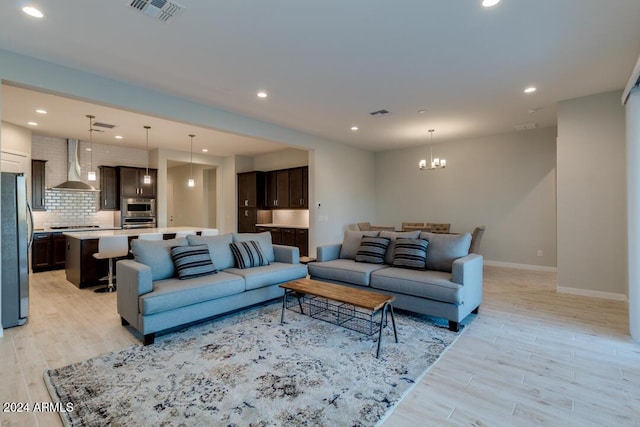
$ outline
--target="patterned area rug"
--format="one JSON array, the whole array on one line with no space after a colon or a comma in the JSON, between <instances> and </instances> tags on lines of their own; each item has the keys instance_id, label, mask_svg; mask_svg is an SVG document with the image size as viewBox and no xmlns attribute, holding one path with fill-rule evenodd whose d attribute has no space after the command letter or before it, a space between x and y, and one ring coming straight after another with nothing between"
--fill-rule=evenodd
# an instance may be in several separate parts
<instances>
[{"instance_id":1,"label":"patterned area rug","mask_svg":"<svg viewBox=\"0 0 640 427\"><path fill-rule=\"evenodd\" d=\"M413 385L459 336L429 317L396 312L399 345L395 343L391 324L384 330L380 358L375 358L377 335L368 336L287 310L284 325L280 324L280 304L272 304L211 321L156 338L156 344L145 347L137 345L54 370L45 371L44 378L54 402L73 403L73 412L60 413L64 424L70 426L140 426L144 425L187 426L371 426L381 421Z\"/></svg>"}]
</instances>

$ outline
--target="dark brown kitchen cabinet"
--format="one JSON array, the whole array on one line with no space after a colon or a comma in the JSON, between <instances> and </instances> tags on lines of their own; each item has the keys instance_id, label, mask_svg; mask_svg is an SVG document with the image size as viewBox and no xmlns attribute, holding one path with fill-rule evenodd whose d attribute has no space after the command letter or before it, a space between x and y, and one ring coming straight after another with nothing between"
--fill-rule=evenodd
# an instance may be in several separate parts
<instances>
[{"instance_id":1,"label":"dark brown kitchen cabinet","mask_svg":"<svg viewBox=\"0 0 640 427\"><path fill-rule=\"evenodd\" d=\"M295 245L299 248L300 252L300 256L308 256L309 253L308 248L308 229L296 229Z\"/></svg>"},{"instance_id":2,"label":"dark brown kitchen cabinet","mask_svg":"<svg viewBox=\"0 0 640 427\"><path fill-rule=\"evenodd\" d=\"M146 168L125 167L121 166L119 167L120 193L120 198L131 197L138 197L142 196L147 197L156 197L157 173L157 169L149 169L148 171L151 178L151 184L144 184L144 176L146 173Z\"/></svg>"},{"instance_id":3,"label":"dark brown kitchen cabinet","mask_svg":"<svg viewBox=\"0 0 640 427\"><path fill-rule=\"evenodd\" d=\"M308 209L309 205L308 198L308 166L295 168L289 170L289 207L293 209Z\"/></svg>"},{"instance_id":4,"label":"dark brown kitchen cabinet","mask_svg":"<svg viewBox=\"0 0 640 427\"><path fill-rule=\"evenodd\" d=\"M270 209L285 209L289 208L289 170L277 170L266 172L265 179L266 183L265 187L266 195L266 207Z\"/></svg>"},{"instance_id":5,"label":"dark brown kitchen cabinet","mask_svg":"<svg viewBox=\"0 0 640 427\"><path fill-rule=\"evenodd\" d=\"M253 208L260 208L264 207L264 196L265 192L264 173L257 171L242 173L237 174L238 182L238 207Z\"/></svg>"},{"instance_id":6,"label":"dark brown kitchen cabinet","mask_svg":"<svg viewBox=\"0 0 640 427\"><path fill-rule=\"evenodd\" d=\"M294 246L299 248L300 256L308 256L308 229L303 229L280 227L256 227L256 232L263 232L267 231L271 233L273 244L278 244L290 246Z\"/></svg>"},{"instance_id":7,"label":"dark brown kitchen cabinet","mask_svg":"<svg viewBox=\"0 0 640 427\"><path fill-rule=\"evenodd\" d=\"M65 268L66 246L66 237L61 233L42 232L44 233L34 233L33 241L31 249L31 265L34 272L44 271Z\"/></svg>"},{"instance_id":8,"label":"dark brown kitchen cabinet","mask_svg":"<svg viewBox=\"0 0 640 427\"><path fill-rule=\"evenodd\" d=\"M238 208L238 233L251 233L256 232L257 214L257 208L246 208Z\"/></svg>"},{"instance_id":9,"label":"dark brown kitchen cabinet","mask_svg":"<svg viewBox=\"0 0 640 427\"><path fill-rule=\"evenodd\" d=\"M31 206L34 211L42 211L46 210L45 201L45 176L46 160L31 160L31 173L32 199Z\"/></svg>"},{"instance_id":10,"label":"dark brown kitchen cabinet","mask_svg":"<svg viewBox=\"0 0 640 427\"><path fill-rule=\"evenodd\" d=\"M119 210L120 206L119 207L118 170L116 167L102 166L100 168L100 195L101 193L100 202L100 210Z\"/></svg>"}]
</instances>

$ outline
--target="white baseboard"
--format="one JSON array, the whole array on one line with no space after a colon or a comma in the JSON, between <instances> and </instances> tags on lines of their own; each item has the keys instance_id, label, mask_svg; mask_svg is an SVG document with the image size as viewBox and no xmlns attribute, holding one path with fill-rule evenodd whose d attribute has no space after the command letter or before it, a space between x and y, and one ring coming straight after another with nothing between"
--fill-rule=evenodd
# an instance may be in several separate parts
<instances>
[{"instance_id":1,"label":"white baseboard","mask_svg":"<svg viewBox=\"0 0 640 427\"><path fill-rule=\"evenodd\" d=\"M628 302L627 296L623 294L590 290L583 289L577 288L557 286L557 292L560 293L570 294L574 295L592 297L596 298Z\"/></svg>"},{"instance_id":2,"label":"white baseboard","mask_svg":"<svg viewBox=\"0 0 640 427\"><path fill-rule=\"evenodd\" d=\"M544 266L525 264L512 263L495 261L488 260L484 260L484 265L488 266L512 268L528 270L548 272L557 272L557 267Z\"/></svg>"}]
</instances>

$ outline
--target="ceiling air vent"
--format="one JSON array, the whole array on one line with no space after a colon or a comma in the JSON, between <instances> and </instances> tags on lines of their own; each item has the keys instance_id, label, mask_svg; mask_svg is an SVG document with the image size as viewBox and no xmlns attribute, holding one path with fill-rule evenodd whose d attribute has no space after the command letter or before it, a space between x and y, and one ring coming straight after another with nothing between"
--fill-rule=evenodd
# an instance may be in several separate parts
<instances>
[{"instance_id":1,"label":"ceiling air vent","mask_svg":"<svg viewBox=\"0 0 640 427\"><path fill-rule=\"evenodd\" d=\"M111 129L115 127L115 125L99 122L94 122L93 125L95 127L100 127L104 128Z\"/></svg>"},{"instance_id":2,"label":"ceiling air vent","mask_svg":"<svg viewBox=\"0 0 640 427\"><path fill-rule=\"evenodd\" d=\"M129 0L128 2L131 7L138 10L151 17L166 23L169 23L183 11L184 7L172 1L162 0Z\"/></svg>"},{"instance_id":3,"label":"ceiling air vent","mask_svg":"<svg viewBox=\"0 0 640 427\"><path fill-rule=\"evenodd\" d=\"M380 117L386 116L391 114L388 110L384 109L382 109L380 110L371 112L370 114L371 116Z\"/></svg>"},{"instance_id":4,"label":"ceiling air vent","mask_svg":"<svg viewBox=\"0 0 640 427\"><path fill-rule=\"evenodd\" d=\"M515 131L523 131L530 130L538 128L538 123L529 123L525 124L522 124L514 126Z\"/></svg>"}]
</instances>

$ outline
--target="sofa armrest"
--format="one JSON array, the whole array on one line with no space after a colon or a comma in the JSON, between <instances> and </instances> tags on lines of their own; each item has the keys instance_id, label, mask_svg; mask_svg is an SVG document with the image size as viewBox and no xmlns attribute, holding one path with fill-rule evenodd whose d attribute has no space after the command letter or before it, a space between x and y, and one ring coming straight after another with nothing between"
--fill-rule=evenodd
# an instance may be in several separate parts
<instances>
[{"instance_id":1,"label":"sofa armrest","mask_svg":"<svg viewBox=\"0 0 640 427\"><path fill-rule=\"evenodd\" d=\"M317 247L317 261L320 262L329 261L333 260L338 259L340 255L341 245L340 243L336 244L332 244L322 245Z\"/></svg>"},{"instance_id":2,"label":"sofa armrest","mask_svg":"<svg viewBox=\"0 0 640 427\"><path fill-rule=\"evenodd\" d=\"M482 301L483 277L483 256L476 254L471 254L453 261L452 272L452 282L463 285L464 289L464 304L474 308L479 306Z\"/></svg>"},{"instance_id":3,"label":"sofa armrest","mask_svg":"<svg viewBox=\"0 0 640 427\"><path fill-rule=\"evenodd\" d=\"M299 264L299 248L291 246L273 244L273 248L276 262L280 262L294 264Z\"/></svg>"},{"instance_id":4,"label":"sofa armrest","mask_svg":"<svg viewBox=\"0 0 640 427\"><path fill-rule=\"evenodd\" d=\"M118 289L117 296L117 307L119 315L135 327L138 328L139 296L153 291L151 268L144 264L128 259L118 261L116 265L117 273L117 285Z\"/></svg>"}]
</instances>

